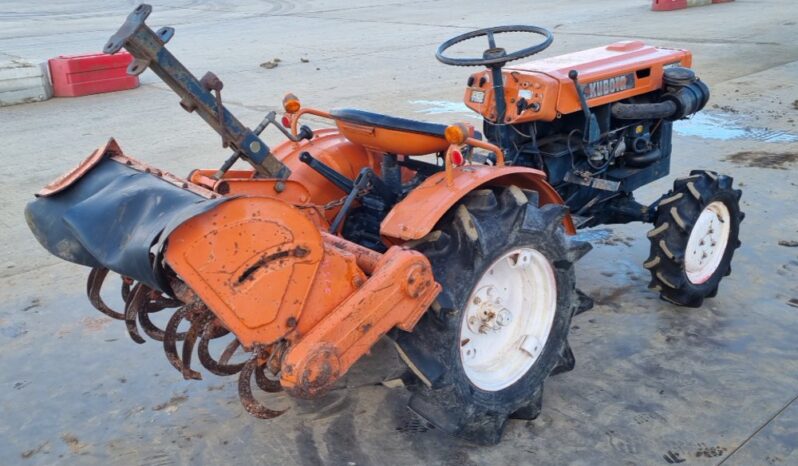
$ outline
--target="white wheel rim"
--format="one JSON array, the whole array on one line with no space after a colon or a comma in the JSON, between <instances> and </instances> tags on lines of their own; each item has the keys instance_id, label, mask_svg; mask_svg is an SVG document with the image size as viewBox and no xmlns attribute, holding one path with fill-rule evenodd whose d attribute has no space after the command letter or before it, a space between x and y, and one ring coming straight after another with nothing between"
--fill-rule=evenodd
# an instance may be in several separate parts
<instances>
[{"instance_id":1,"label":"white wheel rim","mask_svg":"<svg viewBox=\"0 0 798 466\"><path fill-rule=\"evenodd\" d=\"M497 391L510 386L526 374L537 360L546 344L553 324L557 303L557 287L553 268L543 254L533 248L517 248L505 254L493 263L480 278L467 301L460 332L460 354L465 373L473 385L485 391Z\"/></svg>"},{"instance_id":2,"label":"white wheel rim","mask_svg":"<svg viewBox=\"0 0 798 466\"><path fill-rule=\"evenodd\" d=\"M690 234L685 253L685 270L688 280L694 284L703 284L716 272L727 248L731 223L729 210L723 202L715 201L706 206L697 220Z\"/></svg>"}]
</instances>

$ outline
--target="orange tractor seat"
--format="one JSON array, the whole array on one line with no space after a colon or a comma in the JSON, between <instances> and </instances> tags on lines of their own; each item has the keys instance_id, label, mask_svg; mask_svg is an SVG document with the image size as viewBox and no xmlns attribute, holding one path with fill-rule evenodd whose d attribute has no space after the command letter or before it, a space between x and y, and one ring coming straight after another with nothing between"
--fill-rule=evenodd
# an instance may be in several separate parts
<instances>
[{"instance_id":1,"label":"orange tractor seat","mask_svg":"<svg viewBox=\"0 0 798 466\"><path fill-rule=\"evenodd\" d=\"M446 126L444 125L396 117L354 109L334 109L330 113L341 133L352 142L379 152L401 155L424 155L446 151L449 145L444 136Z\"/></svg>"}]
</instances>

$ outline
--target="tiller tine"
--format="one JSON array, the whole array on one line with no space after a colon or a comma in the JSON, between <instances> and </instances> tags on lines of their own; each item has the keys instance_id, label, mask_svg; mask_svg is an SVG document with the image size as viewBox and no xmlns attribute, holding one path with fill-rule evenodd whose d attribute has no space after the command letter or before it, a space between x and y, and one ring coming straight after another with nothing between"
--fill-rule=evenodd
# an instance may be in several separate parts
<instances>
[{"instance_id":1,"label":"tiller tine","mask_svg":"<svg viewBox=\"0 0 798 466\"><path fill-rule=\"evenodd\" d=\"M202 314L194 316L191 325L183 342L182 351L182 371L183 376L186 380L193 379L201 379L201 376L198 372L191 370L190 366L195 343L200 333L209 321L215 317L210 312L206 312Z\"/></svg>"},{"instance_id":2,"label":"tiller tine","mask_svg":"<svg viewBox=\"0 0 798 466\"><path fill-rule=\"evenodd\" d=\"M268 380L263 372L265 363L263 362L265 350L261 347L256 347L250 358L244 365L239 376L238 384L238 388L240 400L245 410L253 416L262 419L272 419L283 414L286 410L278 411L267 408L254 398L251 386L251 380L254 372L259 387L265 391L272 392L279 391L280 385L278 381L269 381L265 386L270 390L266 390L261 384L264 380ZM276 382L276 389L269 383Z\"/></svg>"},{"instance_id":3,"label":"tiller tine","mask_svg":"<svg viewBox=\"0 0 798 466\"><path fill-rule=\"evenodd\" d=\"M133 288L131 292L130 297L126 304L124 318L128 333L132 340L137 343L142 344L146 341L140 336L136 322L138 314L141 312L143 307L147 304L150 289L141 283L137 283Z\"/></svg>"},{"instance_id":4,"label":"tiller tine","mask_svg":"<svg viewBox=\"0 0 798 466\"><path fill-rule=\"evenodd\" d=\"M201 380L202 378L201 374L192 370L183 362L178 354L176 343L178 335L178 327L182 321L191 319L198 320L202 319L204 315L197 315L195 309L197 305L188 304L179 308L171 317L166 327L163 342L164 349L167 359L174 368L181 372L186 380L192 379ZM193 339L190 346L193 350ZM196 338L196 331L193 337ZM192 323L192 329L195 324ZM188 362L190 363L190 357Z\"/></svg>"},{"instance_id":5,"label":"tiller tine","mask_svg":"<svg viewBox=\"0 0 798 466\"><path fill-rule=\"evenodd\" d=\"M88 277L87 284L87 295L91 304L98 310L109 317L118 320L124 320L126 315L110 308L103 300L100 293L104 282L109 272L108 268L98 267L94 267L91 271ZM123 277L121 292L123 301L127 302L130 292L131 282Z\"/></svg>"},{"instance_id":6,"label":"tiller tine","mask_svg":"<svg viewBox=\"0 0 798 466\"><path fill-rule=\"evenodd\" d=\"M211 339L222 337L230 333L229 331L221 325L217 318L206 323L205 327L202 332L197 348L198 358L203 366L213 374L221 376L233 375L241 371L245 363L233 364L228 364L229 360L235 352L241 345L237 339L232 340L226 347L218 361L211 356L209 349L209 343Z\"/></svg>"},{"instance_id":7,"label":"tiller tine","mask_svg":"<svg viewBox=\"0 0 798 466\"><path fill-rule=\"evenodd\" d=\"M136 283L129 294L129 298L126 302L124 318L129 336L136 342L140 344L146 342L139 333L136 321L141 325L147 335L151 338L157 341L163 341L164 337L165 331L153 324L149 317L149 314L162 311L167 308L176 308L183 304L181 301L163 296L161 292L152 289L141 283ZM183 340L186 336L185 332L174 335L177 341Z\"/></svg>"}]
</instances>

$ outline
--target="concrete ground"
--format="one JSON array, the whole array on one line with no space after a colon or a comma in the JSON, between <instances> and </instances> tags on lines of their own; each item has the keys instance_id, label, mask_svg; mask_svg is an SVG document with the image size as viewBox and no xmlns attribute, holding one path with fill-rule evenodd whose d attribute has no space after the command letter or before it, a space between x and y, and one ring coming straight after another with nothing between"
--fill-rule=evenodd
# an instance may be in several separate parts
<instances>
[{"instance_id":1,"label":"concrete ground","mask_svg":"<svg viewBox=\"0 0 798 466\"><path fill-rule=\"evenodd\" d=\"M354 368L344 388L310 404L275 395L268 403L291 409L275 421L259 421L247 415L239 405L234 381L206 374L203 381L187 382L169 366L157 342L137 346L128 339L123 325L94 312L83 295L86 269L54 259L35 242L21 213L32 194L113 135L131 155L177 173L218 165L226 155L217 138L196 116L182 112L174 95L149 71L142 76L142 87L132 91L0 108L0 163L5 174L0 185L0 312L0 463L5 464L359 464L798 464L798 280L797 240L798 158L798 47L798 3L791 0L750 0L667 13L650 13L647 0L501 1L406 1L179 0L156 2L149 25L177 27L170 48L196 75L212 69L225 83L225 103L252 126L290 90L315 107L352 106L445 123L468 117L459 104L468 69L443 66L433 58L437 43L472 28L527 22L553 29L556 40L545 57L636 37L655 44L692 49L698 74L712 87L713 98L704 115L677 125L673 175L707 167L732 175L745 191L742 202L747 215L732 275L723 281L718 297L696 310L674 307L647 290L645 225L610 227L588 232L597 247L579 263L579 286L596 299L595 309L574 319L570 340L577 358L577 369L547 381L542 416L531 422L511 421L500 446L478 448L426 428L405 412L406 391L379 385L402 367L388 345L381 344ZM99 50L136 3L93 0L38 2L6 0L0 6L0 59L40 59ZM639 198L651 201L670 187L670 178L641 189ZM279 66L269 70L258 65L279 57Z\"/></svg>"}]
</instances>

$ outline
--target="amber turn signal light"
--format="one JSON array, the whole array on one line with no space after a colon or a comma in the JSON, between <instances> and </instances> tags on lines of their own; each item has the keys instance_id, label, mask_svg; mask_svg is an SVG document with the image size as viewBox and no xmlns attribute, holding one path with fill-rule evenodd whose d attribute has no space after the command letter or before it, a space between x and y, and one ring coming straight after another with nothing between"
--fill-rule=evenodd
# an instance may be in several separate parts
<instances>
[{"instance_id":1,"label":"amber turn signal light","mask_svg":"<svg viewBox=\"0 0 798 466\"><path fill-rule=\"evenodd\" d=\"M290 114L296 113L301 107L300 100L294 95L290 93L284 96L283 101L283 106L286 112Z\"/></svg>"},{"instance_id":2,"label":"amber turn signal light","mask_svg":"<svg viewBox=\"0 0 798 466\"><path fill-rule=\"evenodd\" d=\"M469 135L469 131L468 127L464 124L460 123L456 123L447 127L444 133L445 139L451 144L456 144L458 145L463 144Z\"/></svg>"}]
</instances>

